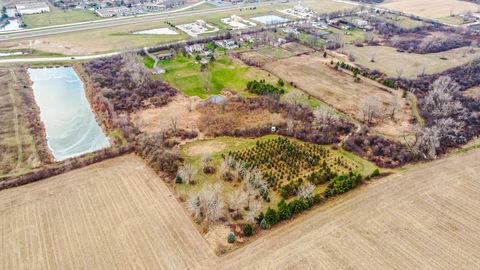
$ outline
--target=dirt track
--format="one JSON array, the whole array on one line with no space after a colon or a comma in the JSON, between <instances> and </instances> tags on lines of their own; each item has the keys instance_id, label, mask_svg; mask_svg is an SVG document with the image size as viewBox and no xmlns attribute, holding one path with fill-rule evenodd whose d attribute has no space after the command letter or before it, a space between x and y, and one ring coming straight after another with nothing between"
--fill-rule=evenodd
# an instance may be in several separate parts
<instances>
[{"instance_id":1,"label":"dirt track","mask_svg":"<svg viewBox=\"0 0 480 270\"><path fill-rule=\"evenodd\" d=\"M194 268L217 269L464 269L476 269L480 263L480 152L479 150L420 166L403 173L385 178L349 194L327 207L321 207L287 225L271 231L267 236L221 258L214 255L162 181L136 157L131 155L105 161L95 165L29 185L0 192L0 226L2 230L0 269L190 269Z\"/></svg>"}]
</instances>

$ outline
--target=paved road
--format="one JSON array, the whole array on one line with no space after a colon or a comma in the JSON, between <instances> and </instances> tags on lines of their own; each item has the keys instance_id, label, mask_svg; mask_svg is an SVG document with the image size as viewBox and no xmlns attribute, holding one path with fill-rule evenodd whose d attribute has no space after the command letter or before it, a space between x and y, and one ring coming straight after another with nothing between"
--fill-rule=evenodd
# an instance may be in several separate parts
<instances>
[{"instance_id":1,"label":"paved road","mask_svg":"<svg viewBox=\"0 0 480 270\"><path fill-rule=\"evenodd\" d=\"M0 60L0 64L21 63L47 62L53 62L74 61L79 60L77 61L86 60L90 60L98 58L107 57L117 55L121 53L119 52L114 52L112 53L100 54L96 55L82 56L69 57L71 56L65 57L48 57L40 58L42 57L36 58L20 58L2 59Z\"/></svg>"},{"instance_id":2,"label":"paved road","mask_svg":"<svg viewBox=\"0 0 480 270\"><path fill-rule=\"evenodd\" d=\"M170 19L210 14L216 12L222 12L236 10L243 8L266 6L280 3L285 1L278 0L263 3L218 7L200 10L186 11L178 11L178 10L169 12L154 14L149 14L137 16L133 16L111 19L100 20L88 22L64 25L52 27L21 30L16 32L4 33L0 34L0 41L8 41L38 37L42 36L89 30L95 29L112 27L140 23L145 23Z\"/></svg>"}]
</instances>

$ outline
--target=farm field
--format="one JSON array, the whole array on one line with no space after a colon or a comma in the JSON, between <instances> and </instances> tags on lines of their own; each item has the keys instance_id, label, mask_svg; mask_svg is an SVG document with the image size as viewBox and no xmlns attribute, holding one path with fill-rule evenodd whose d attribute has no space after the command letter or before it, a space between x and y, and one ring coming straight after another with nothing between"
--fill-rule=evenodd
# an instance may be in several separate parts
<instances>
[{"instance_id":1,"label":"farm field","mask_svg":"<svg viewBox=\"0 0 480 270\"><path fill-rule=\"evenodd\" d=\"M1 269L98 269L102 268L119 269L188 269L208 267L214 256L197 230L162 180L135 155L126 155L58 176L20 187L0 192L0 226L2 230L0 265Z\"/></svg>"},{"instance_id":2,"label":"farm field","mask_svg":"<svg viewBox=\"0 0 480 270\"><path fill-rule=\"evenodd\" d=\"M413 79L425 72L425 74L431 74L438 73L451 68L462 65L480 57L480 49L476 48L472 54L472 48L468 47L458 48L443 52L428 54L419 54L403 52L399 52L394 48L386 46L373 46L357 47L349 45L345 49L345 54L352 53L356 58L355 63L371 69L377 69L393 77L397 77L399 72L402 71L402 77ZM374 56L375 62L370 61ZM390 64L395 62L395 65Z\"/></svg>"},{"instance_id":3,"label":"farm field","mask_svg":"<svg viewBox=\"0 0 480 270\"><path fill-rule=\"evenodd\" d=\"M25 173L41 165L41 161L35 139L29 126L29 122L28 118L31 112L26 110L27 96L31 98L30 102L33 102L33 95L31 89L22 87L24 83L28 82L28 76L22 68L1 68L0 71L0 135L0 178ZM30 103L29 106L35 106L34 103Z\"/></svg>"},{"instance_id":4,"label":"farm field","mask_svg":"<svg viewBox=\"0 0 480 270\"><path fill-rule=\"evenodd\" d=\"M96 15L93 11L87 10L62 10L54 7L50 13L35 14L22 16L23 21L24 21L29 29L32 28L44 27L49 26L81 22L97 20L103 19Z\"/></svg>"},{"instance_id":5,"label":"farm field","mask_svg":"<svg viewBox=\"0 0 480 270\"><path fill-rule=\"evenodd\" d=\"M388 0L383 3L379 5L381 7L400 11L404 12L408 14L412 14L433 19L438 19L442 20L449 17L452 14L458 15L464 13L468 11L477 12L479 5L470 2L458 0Z\"/></svg>"},{"instance_id":6,"label":"farm field","mask_svg":"<svg viewBox=\"0 0 480 270\"><path fill-rule=\"evenodd\" d=\"M321 269L344 268L371 269L444 268L471 269L480 264L479 231L480 184L475 178L480 172L477 150L418 166L377 181L302 216L290 223L272 230L265 236L223 257L215 256L163 182L137 156L129 155L109 160L59 176L13 189L0 191L0 208L2 235L0 265L5 269L66 269L129 268L156 269L160 268L219 269Z\"/></svg>"},{"instance_id":7,"label":"farm field","mask_svg":"<svg viewBox=\"0 0 480 270\"><path fill-rule=\"evenodd\" d=\"M359 119L360 105L360 101L364 98L370 95L375 96L384 103L392 99L394 95L400 95L399 91L395 91L384 86L374 81L364 78L359 82L354 82L353 76L342 71L335 70L329 63L330 59L324 58L318 54L312 54L282 59L267 64L262 67L266 70L288 82L293 82L298 88L303 90L314 97L326 103L336 109L354 118ZM407 100L401 99L400 109L394 121L390 119L384 119L377 123L374 130L386 136L399 139L400 135L411 129L411 122L414 117L411 106ZM337 83L342 81L342 85Z\"/></svg>"},{"instance_id":8,"label":"farm field","mask_svg":"<svg viewBox=\"0 0 480 270\"><path fill-rule=\"evenodd\" d=\"M355 8L356 6L355 4L351 4L348 2L344 2L328 0L303 0L302 2L304 6L308 7L311 9L320 13L326 13L344 10L349 10Z\"/></svg>"}]
</instances>

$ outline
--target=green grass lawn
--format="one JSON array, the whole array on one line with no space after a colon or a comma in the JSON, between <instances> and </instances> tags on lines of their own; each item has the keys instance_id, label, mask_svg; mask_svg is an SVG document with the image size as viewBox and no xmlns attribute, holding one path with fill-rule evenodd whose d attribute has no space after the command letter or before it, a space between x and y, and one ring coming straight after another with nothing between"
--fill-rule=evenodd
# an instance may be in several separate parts
<instances>
[{"instance_id":1,"label":"green grass lawn","mask_svg":"<svg viewBox=\"0 0 480 270\"><path fill-rule=\"evenodd\" d=\"M55 9L51 12L47 13L29 15L25 15L22 17L28 28L33 28L49 26L65 24L82 22L102 19L92 11L88 10L61 10Z\"/></svg>"},{"instance_id":2,"label":"green grass lawn","mask_svg":"<svg viewBox=\"0 0 480 270\"><path fill-rule=\"evenodd\" d=\"M153 68L155 61L156 60L154 60L150 57L147 55L146 54L143 58L144 63L146 67L151 69L152 68Z\"/></svg>"},{"instance_id":3,"label":"green grass lawn","mask_svg":"<svg viewBox=\"0 0 480 270\"><path fill-rule=\"evenodd\" d=\"M228 89L237 92L244 96L251 96L253 95L245 91L246 86L249 81L264 79L274 84L278 80L268 73L262 70L247 66L236 60L231 60L226 56L219 56L215 62L207 65L207 70L202 74L200 70L201 64L197 63L193 57L186 57L178 55L173 59L159 62L161 67L165 68L166 72L162 77L168 82L175 86L185 94L189 96L198 96L205 99L211 95L218 94L224 89ZM210 91L206 92L202 81L202 77L209 77L210 85Z\"/></svg>"}]
</instances>

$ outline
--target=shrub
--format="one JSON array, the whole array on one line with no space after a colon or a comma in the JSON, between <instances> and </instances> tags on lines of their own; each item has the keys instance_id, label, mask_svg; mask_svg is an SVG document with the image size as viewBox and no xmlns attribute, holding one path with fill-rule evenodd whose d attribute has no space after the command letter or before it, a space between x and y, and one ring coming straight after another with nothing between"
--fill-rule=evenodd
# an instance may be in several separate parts
<instances>
[{"instance_id":1,"label":"shrub","mask_svg":"<svg viewBox=\"0 0 480 270\"><path fill-rule=\"evenodd\" d=\"M267 224L271 226L276 224L279 221L278 214L275 210L269 207L266 212L265 215L265 220Z\"/></svg>"},{"instance_id":2,"label":"shrub","mask_svg":"<svg viewBox=\"0 0 480 270\"><path fill-rule=\"evenodd\" d=\"M250 224L246 224L244 227L243 231L245 236L251 236L253 233L253 229L251 225Z\"/></svg>"},{"instance_id":3,"label":"shrub","mask_svg":"<svg viewBox=\"0 0 480 270\"><path fill-rule=\"evenodd\" d=\"M228 243L234 243L235 241L235 236L233 232L229 232L231 233L228 235Z\"/></svg>"},{"instance_id":4,"label":"shrub","mask_svg":"<svg viewBox=\"0 0 480 270\"><path fill-rule=\"evenodd\" d=\"M292 212L285 200L282 199L278 204L277 206L278 208L278 216L280 220L287 220L291 218L292 214Z\"/></svg>"},{"instance_id":5,"label":"shrub","mask_svg":"<svg viewBox=\"0 0 480 270\"><path fill-rule=\"evenodd\" d=\"M372 172L371 177L375 177L380 175L379 169L376 169Z\"/></svg>"},{"instance_id":6,"label":"shrub","mask_svg":"<svg viewBox=\"0 0 480 270\"><path fill-rule=\"evenodd\" d=\"M179 175L178 174L175 178L175 183L177 184L181 184L183 180L181 176Z\"/></svg>"},{"instance_id":7,"label":"shrub","mask_svg":"<svg viewBox=\"0 0 480 270\"><path fill-rule=\"evenodd\" d=\"M332 196L333 196L333 192L331 188L326 188L324 192L325 197L328 198Z\"/></svg>"},{"instance_id":8,"label":"shrub","mask_svg":"<svg viewBox=\"0 0 480 270\"><path fill-rule=\"evenodd\" d=\"M265 230L266 228L267 230L267 223L265 219L265 218L261 220L260 225L261 229Z\"/></svg>"},{"instance_id":9,"label":"shrub","mask_svg":"<svg viewBox=\"0 0 480 270\"><path fill-rule=\"evenodd\" d=\"M254 80L255 81L249 81L247 84L247 88L249 92L261 95L270 94L282 95L285 91L283 89L279 88L267 83L263 80L258 81Z\"/></svg>"}]
</instances>

